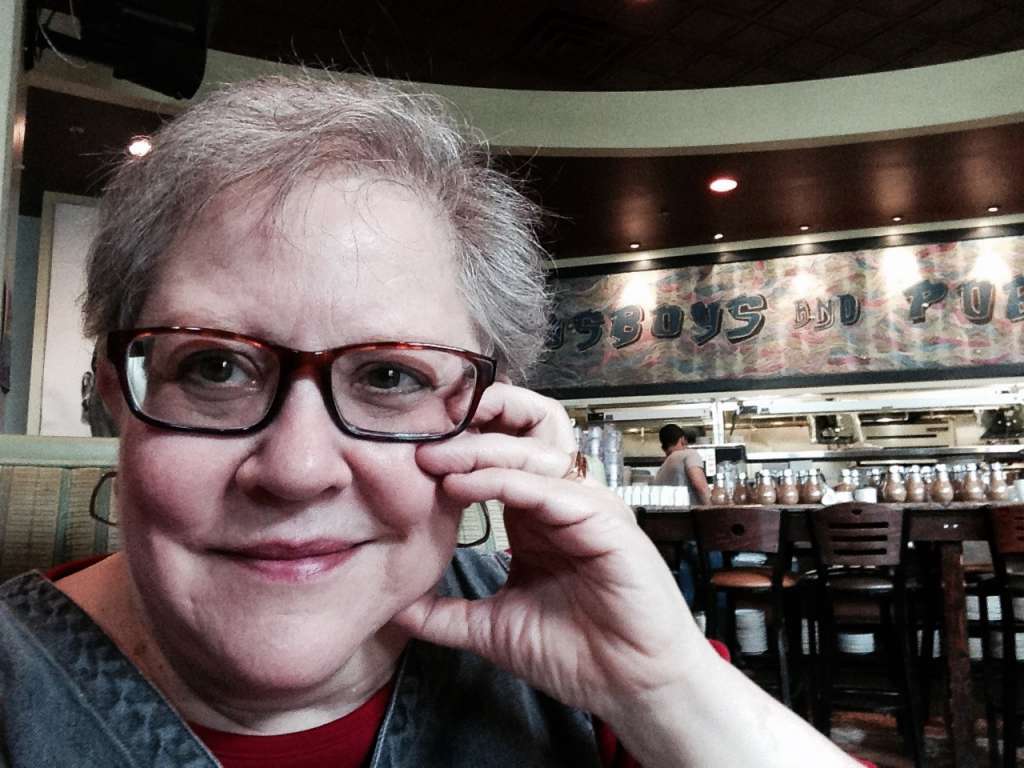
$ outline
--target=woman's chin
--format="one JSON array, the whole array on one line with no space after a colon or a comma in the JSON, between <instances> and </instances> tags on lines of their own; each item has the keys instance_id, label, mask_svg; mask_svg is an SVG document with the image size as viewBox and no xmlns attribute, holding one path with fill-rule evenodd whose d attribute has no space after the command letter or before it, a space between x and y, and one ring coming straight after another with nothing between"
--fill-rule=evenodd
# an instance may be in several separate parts
<instances>
[{"instance_id":1,"label":"woman's chin","mask_svg":"<svg viewBox=\"0 0 1024 768\"><path fill-rule=\"evenodd\" d=\"M319 698L339 687L344 687L349 677L350 664L355 663L356 647L347 648L340 643L328 649L299 644L292 647L276 643L270 648L233 648L226 654L212 660L206 670L193 669L185 672L185 676L201 674L207 679L199 682L200 687L221 690L210 690L213 697L241 698L250 700L243 706L253 706L262 699L268 707L277 708L283 705L294 706L306 698Z\"/></svg>"}]
</instances>

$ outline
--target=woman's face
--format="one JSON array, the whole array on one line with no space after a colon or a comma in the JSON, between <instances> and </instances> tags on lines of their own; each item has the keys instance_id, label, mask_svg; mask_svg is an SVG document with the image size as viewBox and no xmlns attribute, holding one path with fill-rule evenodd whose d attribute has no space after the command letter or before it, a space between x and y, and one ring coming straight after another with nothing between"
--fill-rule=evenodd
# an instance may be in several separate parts
<instances>
[{"instance_id":1,"label":"woman's face","mask_svg":"<svg viewBox=\"0 0 1024 768\"><path fill-rule=\"evenodd\" d=\"M302 690L325 683L389 618L435 584L452 554L460 511L442 498L436 480L417 469L414 444L368 442L345 436L331 420L316 384L309 375L298 374L276 419L258 434L230 437L192 435L151 427L129 415L119 393L110 394L109 369L105 398L115 406L122 436L118 487L124 538L133 580L159 644L181 676L223 681L243 692ZM171 249L139 319L139 326L193 325L239 332L297 349L316 350L373 340L419 340L482 351L457 285L452 234L446 220L402 185L364 178L340 178L307 183L293 192L271 226L257 194L243 189L223 196ZM331 554L277 567L256 562L305 552Z\"/></svg>"}]
</instances>

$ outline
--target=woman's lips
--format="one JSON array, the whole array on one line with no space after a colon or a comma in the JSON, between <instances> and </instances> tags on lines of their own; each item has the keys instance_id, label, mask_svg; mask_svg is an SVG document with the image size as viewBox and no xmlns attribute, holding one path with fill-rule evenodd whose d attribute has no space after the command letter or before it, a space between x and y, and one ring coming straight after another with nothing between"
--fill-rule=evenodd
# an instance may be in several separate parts
<instances>
[{"instance_id":1,"label":"woman's lips","mask_svg":"<svg viewBox=\"0 0 1024 768\"><path fill-rule=\"evenodd\" d=\"M295 582L309 580L334 569L347 560L358 549L359 543L334 540L316 540L306 542L272 541L236 548L213 550L219 555L270 580Z\"/></svg>"}]
</instances>

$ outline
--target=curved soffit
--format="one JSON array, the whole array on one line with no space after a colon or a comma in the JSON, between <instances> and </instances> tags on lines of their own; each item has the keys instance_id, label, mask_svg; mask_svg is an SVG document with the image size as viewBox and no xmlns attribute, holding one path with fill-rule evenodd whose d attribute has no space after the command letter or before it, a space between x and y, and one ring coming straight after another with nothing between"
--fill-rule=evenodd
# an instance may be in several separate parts
<instances>
[{"instance_id":1,"label":"curved soffit","mask_svg":"<svg viewBox=\"0 0 1024 768\"><path fill-rule=\"evenodd\" d=\"M450 99L495 147L514 152L559 155L652 155L697 154L847 143L1024 121L1024 50L957 62L875 74L780 84L700 90L625 92L568 92L530 91L415 84ZM113 78L97 64L80 71L47 56L42 67L28 74L33 85L165 112L180 111L182 103ZM297 67L210 50L201 94L221 84L263 74L295 72ZM317 77L320 70L306 70Z\"/></svg>"},{"instance_id":2,"label":"curved soffit","mask_svg":"<svg viewBox=\"0 0 1024 768\"><path fill-rule=\"evenodd\" d=\"M569 92L529 91L416 84L451 99L495 147L549 154L673 154L765 149L879 139L1024 120L1024 50L957 62L875 74L780 84L700 90L625 92ZM268 62L212 51L206 82L224 82L283 67Z\"/></svg>"}]
</instances>

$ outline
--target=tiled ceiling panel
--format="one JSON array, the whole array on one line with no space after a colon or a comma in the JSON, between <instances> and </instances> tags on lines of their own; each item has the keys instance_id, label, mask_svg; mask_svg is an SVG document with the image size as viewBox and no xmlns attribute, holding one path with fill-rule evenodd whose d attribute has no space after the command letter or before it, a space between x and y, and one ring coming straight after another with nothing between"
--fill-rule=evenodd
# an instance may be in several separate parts
<instances>
[{"instance_id":1,"label":"tiled ceiling panel","mask_svg":"<svg viewBox=\"0 0 1024 768\"><path fill-rule=\"evenodd\" d=\"M784 0L568 0L501 3L470 0L379 0L363 3L310 0L212 0L209 46L220 50L277 61L325 64L422 81L492 87L582 90L713 87L875 72L997 53L1024 46L1024 0L867 0L863 2ZM702 67L697 77L686 66L660 68L659 62L696 62L704 53L739 60L744 66ZM43 5L66 14L67 0L41 0Z\"/></svg>"}]
</instances>

